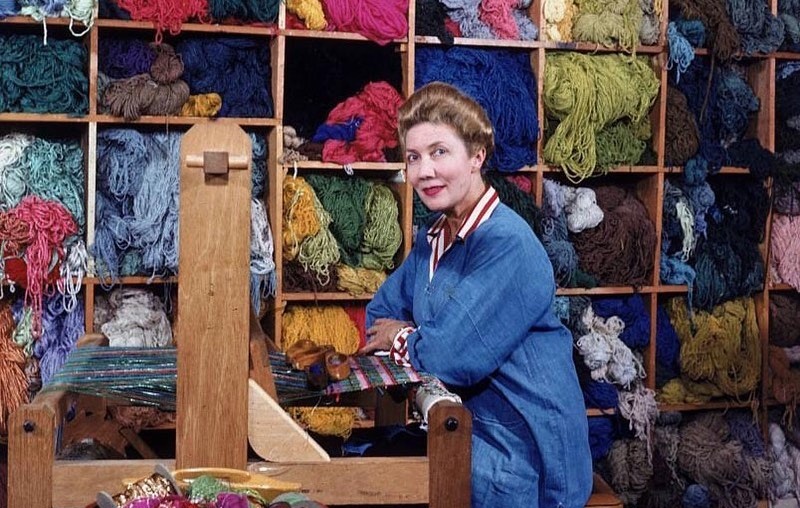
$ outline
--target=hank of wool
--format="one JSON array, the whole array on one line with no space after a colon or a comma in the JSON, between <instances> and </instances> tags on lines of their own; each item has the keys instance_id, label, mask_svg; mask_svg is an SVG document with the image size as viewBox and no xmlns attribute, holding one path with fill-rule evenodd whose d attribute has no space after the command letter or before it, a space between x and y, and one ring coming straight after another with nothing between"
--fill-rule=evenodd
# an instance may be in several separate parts
<instances>
[{"instance_id":1,"label":"hank of wool","mask_svg":"<svg viewBox=\"0 0 800 508\"><path fill-rule=\"evenodd\" d=\"M365 203L371 186L369 182L362 178L315 175L309 175L306 181L310 183L324 208L331 216L332 221L330 229L338 244L342 261L346 264L356 267L361 265L364 233L367 222Z\"/></svg>"},{"instance_id":2,"label":"hank of wool","mask_svg":"<svg viewBox=\"0 0 800 508\"><path fill-rule=\"evenodd\" d=\"M46 385L65 363L69 354L75 349L78 339L85 334L85 320L82 302L78 302L74 310L69 312L65 310L64 295L57 294L48 298L44 306L42 317L42 336L35 342L34 353L39 360L41 382Z\"/></svg>"},{"instance_id":3,"label":"hank of wool","mask_svg":"<svg viewBox=\"0 0 800 508\"><path fill-rule=\"evenodd\" d=\"M789 347L800 345L800 297L795 294L775 293L770 295L769 309L769 336L771 344L782 347Z\"/></svg>"},{"instance_id":4,"label":"hank of wool","mask_svg":"<svg viewBox=\"0 0 800 508\"><path fill-rule=\"evenodd\" d=\"M541 221L541 239L552 265L556 282L563 287L571 287L576 280L578 269L578 257L574 247L569 238L566 215L564 210L565 196L561 185L551 180L545 179L544 184L543 209L543 217Z\"/></svg>"},{"instance_id":5,"label":"hank of wool","mask_svg":"<svg viewBox=\"0 0 800 508\"><path fill-rule=\"evenodd\" d=\"M606 319L616 315L626 324L618 337L631 349L640 349L645 347L649 344L650 324L649 312L645 309L644 301L640 295L635 294L629 297L615 298L599 298L592 301L592 308L596 315Z\"/></svg>"},{"instance_id":6,"label":"hank of wool","mask_svg":"<svg viewBox=\"0 0 800 508\"><path fill-rule=\"evenodd\" d=\"M218 93L222 99L222 106L219 112L220 117L271 117L275 114L271 94L271 70L269 45L257 39L234 37L215 37L213 38L187 38L180 41L176 47L184 65L183 79L188 85L191 94Z\"/></svg>"},{"instance_id":7,"label":"hank of wool","mask_svg":"<svg viewBox=\"0 0 800 508\"><path fill-rule=\"evenodd\" d=\"M208 0L114 0L119 8L123 9L129 13L131 19L138 21L151 21L156 27L156 42L161 43L165 29L172 35L179 35L183 23L193 19L204 22L208 17Z\"/></svg>"},{"instance_id":8,"label":"hank of wool","mask_svg":"<svg viewBox=\"0 0 800 508\"><path fill-rule=\"evenodd\" d=\"M33 309L33 329L36 336L40 336L43 302L43 295L51 286L50 274L52 266L62 261L66 255L62 246L66 238L77 233L77 226L68 211L60 203L41 199L34 195L26 197L14 208L2 215L8 215L11 219L26 224L28 229L24 258L26 265L26 282L25 303Z\"/></svg>"},{"instance_id":9,"label":"hank of wool","mask_svg":"<svg viewBox=\"0 0 800 508\"><path fill-rule=\"evenodd\" d=\"M216 20L221 22L232 18L236 20L247 22L259 22L264 23L276 21L278 12L279 4L278 0L208 0L208 10L211 16Z\"/></svg>"},{"instance_id":10,"label":"hank of wool","mask_svg":"<svg viewBox=\"0 0 800 508\"><path fill-rule=\"evenodd\" d=\"M629 421L629 429L634 431L636 438L648 443L647 451L650 455L652 447L652 431L659 413L656 397L654 391L644 386L641 379L638 379L629 390L621 390L619 393L619 403L618 408L622 417Z\"/></svg>"},{"instance_id":11,"label":"hank of wool","mask_svg":"<svg viewBox=\"0 0 800 508\"><path fill-rule=\"evenodd\" d=\"M800 250L800 218L775 213L772 218L770 252L770 265L773 282L789 284L800 292L800 266L798 266L797 254Z\"/></svg>"},{"instance_id":12,"label":"hank of wool","mask_svg":"<svg viewBox=\"0 0 800 508\"><path fill-rule=\"evenodd\" d=\"M360 2L352 0L324 0L324 6L329 25L338 31L359 33L378 44L385 45L395 39L406 37L408 33L408 0L378 0L370 2Z\"/></svg>"},{"instance_id":13,"label":"hank of wool","mask_svg":"<svg viewBox=\"0 0 800 508\"><path fill-rule=\"evenodd\" d=\"M577 41L593 42L606 46L613 46L618 45L624 49L630 51L634 50L639 41L640 31L642 23L643 13L639 0L606 1L596 0L577 0L578 10L575 16L572 31L573 39Z\"/></svg>"},{"instance_id":14,"label":"hank of wool","mask_svg":"<svg viewBox=\"0 0 800 508\"><path fill-rule=\"evenodd\" d=\"M301 244L307 238L314 235L320 230L321 224L315 209L314 203L317 198L314 190L304 178L300 177L284 178L283 185L283 199L284 207L282 233L283 237L283 257L289 261L295 259L299 252Z\"/></svg>"},{"instance_id":15,"label":"hank of wool","mask_svg":"<svg viewBox=\"0 0 800 508\"><path fill-rule=\"evenodd\" d=\"M343 308L338 306L302 306L296 305L287 307L283 317L281 347L285 350L300 339L308 339L319 345L331 345L338 353L353 354L357 351L360 340L359 331ZM300 408L293 408L290 414L300 423L313 431L328 435L349 436L355 420L355 408L322 408L316 407L312 409Z\"/></svg>"},{"instance_id":16,"label":"hank of wool","mask_svg":"<svg viewBox=\"0 0 800 508\"><path fill-rule=\"evenodd\" d=\"M572 40L572 28L574 19L578 11L578 9L573 0L545 0L543 4L545 25L543 29L543 40L558 41L568 41Z\"/></svg>"},{"instance_id":17,"label":"hank of wool","mask_svg":"<svg viewBox=\"0 0 800 508\"><path fill-rule=\"evenodd\" d=\"M750 298L742 298L726 302L709 311L696 311L690 315L684 298L673 298L667 304L667 311L681 343L680 363L682 376L700 385L690 389L701 391L705 388L709 392L734 397L747 395L755 389L760 377L761 353L754 301Z\"/></svg>"},{"instance_id":18,"label":"hank of wool","mask_svg":"<svg viewBox=\"0 0 800 508\"><path fill-rule=\"evenodd\" d=\"M741 44L739 35L728 14L725 0L676 0L676 5L683 17L689 20L701 20L708 32L708 37L712 52L718 59L724 62L729 61L739 49Z\"/></svg>"},{"instance_id":19,"label":"hank of wool","mask_svg":"<svg viewBox=\"0 0 800 508\"><path fill-rule=\"evenodd\" d=\"M177 271L178 165L180 134L142 133L132 129L108 129L98 133L98 184L95 243L91 247L101 276L117 277L137 274L162 275Z\"/></svg>"},{"instance_id":20,"label":"hank of wool","mask_svg":"<svg viewBox=\"0 0 800 508\"><path fill-rule=\"evenodd\" d=\"M250 275L251 304L255 314L260 315L262 300L275 295L277 287L274 257L274 244L266 210L263 203L257 199L251 199L251 230L250 253Z\"/></svg>"},{"instance_id":21,"label":"hank of wool","mask_svg":"<svg viewBox=\"0 0 800 508\"><path fill-rule=\"evenodd\" d=\"M606 319L595 316L591 308L587 308L582 320L589 329L588 333L577 339L576 346L586 365L592 372L592 378L596 380L602 379L620 386L627 389L633 382L643 374L643 368L641 364L628 347L618 338L626 324L616 316Z\"/></svg>"},{"instance_id":22,"label":"hank of wool","mask_svg":"<svg viewBox=\"0 0 800 508\"><path fill-rule=\"evenodd\" d=\"M782 499L791 497L796 498L800 496L798 489L798 472L800 472L800 450L787 440L782 428L777 423L771 422L769 426L769 443L771 455L773 457L770 495L771 499Z\"/></svg>"},{"instance_id":23,"label":"hank of wool","mask_svg":"<svg viewBox=\"0 0 800 508\"><path fill-rule=\"evenodd\" d=\"M337 277L337 287L341 290L346 292L356 297L365 295L376 292L386 279L387 275L384 271L359 267L353 267L342 264L336 265Z\"/></svg>"},{"instance_id":24,"label":"hank of wool","mask_svg":"<svg viewBox=\"0 0 800 508\"><path fill-rule=\"evenodd\" d=\"M741 42L741 49L745 54L750 55L757 53L770 53L775 51L783 44L784 34L784 22L771 13L769 5L753 2L748 2L741 0L726 0L727 11L730 15L730 19L740 36Z\"/></svg>"},{"instance_id":25,"label":"hank of wool","mask_svg":"<svg viewBox=\"0 0 800 508\"><path fill-rule=\"evenodd\" d=\"M148 73L156 57L155 53L151 44L139 39L129 38L114 38L104 37L99 40L98 61L98 71L113 79L121 79L130 78L136 75Z\"/></svg>"},{"instance_id":26,"label":"hank of wool","mask_svg":"<svg viewBox=\"0 0 800 508\"><path fill-rule=\"evenodd\" d=\"M662 221L661 250L659 277L663 283L676 285L685 284L689 286L689 296L693 297L693 287L696 277L695 269L687 263L694 252L696 244L695 227L695 214L691 202L680 185L673 184L670 180L665 179L664 186Z\"/></svg>"},{"instance_id":27,"label":"hank of wool","mask_svg":"<svg viewBox=\"0 0 800 508\"><path fill-rule=\"evenodd\" d=\"M10 304L6 299L0 302L0 381L0 432L0 438L8 435L9 416L23 404L28 403L28 396L27 391L28 385L25 371L26 359L22 348L15 344L12 340L12 333L14 329L14 322Z\"/></svg>"},{"instance_id":28,"label":"hank of wool","mask_svg":"<svg viewBox=\"0 0 800 508\"><path fill-rule=\"evenodd\" d=\"M77 236L74 236L67 239L65 243L66 257L61 264L60 271L60 278L57 284L59 292L65 296L63 300L64 308L67 312L71 312L77 308L79 301L77 297L83 286L83 279L88 271L88 254L83 239Z\"/></svg>"},{"instance_id":29,"label":"hank of wool","mask_svg":"<svg viewBox=\"0 0 800 508\"><path fill-rule=\"evenodd\" d=\"M287 0L286 5L287 11L296 15L304 21L305 27L311 30L324 30L328 24L325 16L322 4L320 0Z\"/></svg>"},{"instance_id":30,"label":"hank of wool","mask_svg":"<svg viewBox=\"0 0 800 508\"><path fill-rule=\"evenodd\" d=\"M144 289L129 287L114 289L106 298L98 295L96 306L104 309L100 317L108 321L97 321L96 326L108 338L110 347L165 347L173 344L173 339L171 326L164 309L164 305L158 297Z\"/></svg>"},{"instance_id":31,"label":"hank of wool","mask_svg":"<svg viewBox=\"0 0 800 508\"><path fill-rule=\"evenodd\" d=\"M655 228L644 205L632 192L620 187L604 186L595 189L599 206L604 212L604 220L596 227L570 236L579 258L581 268L598 279L602 285L641 285L649 283L653 268L656 241Z\"/></svg>"},{"instance_id":32,"label":"hank of wool","mask_svg":"<svg viewBox=\"0 0 800 508\"><path fill-rule=\"evenodd\" d=\"M755 506L760 496L764 473L757 468L751 468L741 442L731 436L730 427L723 416L717 413L704 413L681 428L678 454L678 464L683 473L695 482L707 486L712 498L716 500L719 506L729 508Z\"/></svg>"},{"instance_id":33,"label":"hank of wool","mask_svg":"<svg viewBox=\"0 0 800 508\"><path fill-rule=\"evenodd\" d=\"M403 100L397 91L387 82L370 82L360 92L337 105L328 115L326 124L346 123L356 117L363 118L352 141L333 139L325 141L323 152L323 161L345 164L361 161L381 162L386 161L383 150L387 148L391 149L397 146L396 132L397 124L397 111Z\"/></svg>"},{"instance_id":34,"label":"hank of wool","mask_svg":"<svg viewBox=\"0 0 800 508\"><path fill-rule=\"evenodd\" d=\"M9 35L0 37L0 80L4 84L0 92L0 112L57 113L82 115L88 113L88 79L85 71L88 64L87 48L80 41L69 39L64 40L52 38L47 45L42 45L38 38L32 35Z\"/></svg>"},{"instance_id":35,"label":"hank of wool","mask_svg":"<svg viewBox=\"0 0 800 508\"><path fill-rule=\"evenodd\" d=\"M366 221L363 233L361 267L368 269L381 271L393 269L395 265L394 258L402 242L402 230L398 219L399 215L398 205L393 192L389 187L382 183L372 182L368 190L365 200L365 215Z\"/></svg>"},{"instance_id":36,"label":"hank of wool","mask_svg":"<svg viewBox=\"0 0 800 508\"><path fill-rule=\"evenodd\" d=\"M656 350L656 385L661 388L670 380L679 376L680 372L680 341L670 320L666 310L663 305L659 305L657 313Z\"/></svg>"},{"instance_id":37,"label":"hank of wool","mask_svg":"<svg viewBox=\"0 0 800 508\"><path fill-rule=\"evenodd\" d=\"M547 55L543 95L548 116L557 120L558 124L544 147L544 160L561 167L571 182L578 183L596 171L602 158L612 164L636 164L645 148L645 140L649 135L649 111L658 93L660 83L646 58L620 55L587 55L579 53L556 53ZM621 121L628 122L626 129L643 137L622 137L621 131L610 133L611 139L604 142L609 151L600 155L598 148L601 132ZM636 156L635 160L626 160L625 154ZM627 140L624 145L613 141Z\"/></svg>"},{"instance_id":38,"label":"hank of wool","mask_svg":"<svg viewBox=\"0 0 800 508\"><path fill-rule=\"evenodd\" d=\"M286 125L283 129L283 145L284 149L279 162L283 164L308 160L308 157L301 154L296 150L307 141L303 138L297 135L296 129L292 126Z\"/></svg>"},{"instance_id":39,"label":"hank of wool","mask_svg":"<svg viewBox=\"0 0 800 508\"><path fill-rule=\"evenodd\" d=\"M314 273L318 282L322 286L328 286L331 282L331 267L339 262L341 258L339 245L331 231L331 225L333 221L331 214L326 211L315 193L313 199L313 209L319 224L319 231L303 240L297 258L305 271Z\"/></svg>"},{"instance_id":40,"label":"hank of wool","mask_svg":"<svg viewBox=\"0 0 800 508\"><path fill-rule=\"evenodd\" d=\"M535 40L538 31L533 23L525 14L525 6L520 6L519 0L481 0L479 7L479 19L488 25L498 39L513 39L511 40L534 38ZM523 9L520 16L519 8ZM523 38L523 34L529 36Z\"/></svg>"},{"instance_id":41,"label":"hank of wool","mask_svg":"<svg viewBox=\"0 0 800 508\"><path fill-rule=\"evenodd\" d=\"M460 47L455 47L448 50L431 47L422 47L417 50L415 62L415 82L420 86L436 80L452 84L479 103L486 111L494 129L495 153L486 163L487 168L508 172L513 172L537 162L536 146L539 134L539 122L537 108L537 87L527 54L517 52Z\"/></svg>"},{"instance_id":42,"label":"hank of wool","mask_svg":"<svg viewBox=\"0 0 800 508\"><path fill-rule=\"evenodd\" d=\"M557 186L564 200L563 209L566 216L568 229L572 233L579 233L586 229L590 229L599 225L602 221L604 217L603 211L597 204L597 198L594 190L587 187L572 187L552 182Z\"/></svg>"},{"instance_id":43,"label":"hank of wool","mask_svg":"<svg viewBox=\"0 0 800 508\"><path fill-rule=\"evenodd\" d=\"M609 417L601 417L592 417L588 419L589 437L589 442L592 459L598 461L607 456L614 442L615 432L613 420Z\"/></svg>"},{"instance_id":44,"label":"hank of wool","mask_svg":"<svg viewBox=\"0 0 800 508\"><path fill-rule=\"evenodd\" d=\"M665 163L669 165L682 166L697 153L699 146L699 132L695 118L688 106L686 96L675 87L668 87L667 100L666 136L665 145Z\"/></svg>"},{"instance_id":45,"label":"hank of wool","mask_svg":"<svg viewBox=\"0 0 800 508\"><path fill-rule=\"evenodd\" d=\"M420 0L415 3L415 33L424 36L433 36L438 38L443 44L450 45L454 44L454 36L446 27L446 20L449 19L447 11L444 5L438 0Z\"/></svg>"},{"instance_id":46,"label":"hank of wool","mask_svg":"<svg viewBox=\"0 0 800 508\"><path fill-rule=\"evenodd\" d=\"M649 481L653 474L653 468L650 458L649 446L647 442L636 439L629 439L625 438L614 441L607 459L611 475L611 483L615 492L626 505L635 505L647 489Z\"/></svg>"}]
</instances>

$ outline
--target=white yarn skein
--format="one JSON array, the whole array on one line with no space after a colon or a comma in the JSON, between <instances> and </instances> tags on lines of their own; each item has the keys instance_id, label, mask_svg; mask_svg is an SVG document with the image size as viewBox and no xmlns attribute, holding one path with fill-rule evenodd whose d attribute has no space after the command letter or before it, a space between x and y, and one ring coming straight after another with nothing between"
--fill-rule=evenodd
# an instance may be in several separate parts
<instances>
[{"instance_id":1,"label":"white yarn skein","mask_svg":"<svg viewBox=\"0 0 800 508\"><path fill-rule=\"evenodd\" d=\"M109 303L112 310L112 318L100 327L101 331L108 338L110 347L164 347L172 344L172 331L162 303L155 295L144 289L125 287L113 291L109 297Z\"/></svg>"},{"instance_id":2,"label":"white yarn skein","mask_svg":"<svg viewBox=\"0 0 800 508\"><path fill-rule=\"evenodd\" d=\"M593 189L581 187L577 188L565 187L566 204L565 209L567 216L567 225L570 232L579 233L584 230L593 228L600 224L604 218L604 214L602 210L597 204L596 195Z\"/></svg>"}]
</instances>

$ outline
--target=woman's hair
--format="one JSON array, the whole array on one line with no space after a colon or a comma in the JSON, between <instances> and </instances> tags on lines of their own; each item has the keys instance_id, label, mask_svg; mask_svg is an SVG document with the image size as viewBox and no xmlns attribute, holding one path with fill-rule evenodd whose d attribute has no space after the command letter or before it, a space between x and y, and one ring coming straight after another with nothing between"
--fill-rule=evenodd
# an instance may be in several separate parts
<instances>
[{"instance_id":1,"label":"woman's hair","mask_svg":"<svg viewBox=\"0 0 800 508\"><path fill-rule=\"evenodd\" d=\"M472 156L481 148L486 148L486 161L491 157L495 147L492 125L485 110L474 100L451 85L441 82L431 82L413 93L400 108L398 114L398 134L401 147L405 150L405 139L408 131L416 125L427 122L446 125L452 128L464 142Z\"/></svg>"}]
</instances>

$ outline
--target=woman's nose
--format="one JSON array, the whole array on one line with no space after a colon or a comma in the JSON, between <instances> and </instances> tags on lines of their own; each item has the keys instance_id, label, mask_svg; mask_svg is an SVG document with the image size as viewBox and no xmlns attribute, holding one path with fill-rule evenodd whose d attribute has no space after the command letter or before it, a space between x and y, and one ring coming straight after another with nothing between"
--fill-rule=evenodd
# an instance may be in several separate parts
<instances>
[{"instance_id":1,"label":"woman's nose","mask_svg":"<svg viewBox=\"0 0 800 508\"><path fill-rule=\"evenodd\" d=\"M429 178L435 176L435 166L433 162L430 158L421 158L419 166L419 174L420 178Z\"/></svg>"}]
</instances>

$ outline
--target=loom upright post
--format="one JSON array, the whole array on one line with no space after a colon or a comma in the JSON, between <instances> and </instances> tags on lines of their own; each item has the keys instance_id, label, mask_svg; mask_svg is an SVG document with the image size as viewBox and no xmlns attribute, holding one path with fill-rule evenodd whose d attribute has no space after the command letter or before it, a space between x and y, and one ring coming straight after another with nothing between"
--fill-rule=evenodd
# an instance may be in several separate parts
<instances>
[{"instance_id":1,"label":"loom upright post","mask_svg":"<svg viewBox=\"0 0 800 508\"><path fill-rule=\"evenodd\" d=\"M181 149L179 233L180 237L177 336L178 364L176 442L176 467L181 468L208 466L245 469L247 458L250 218L251 198L251 141L245 132L236 125L209 122L193 126L182 138Z\"/></svg>"}]
</instances>

